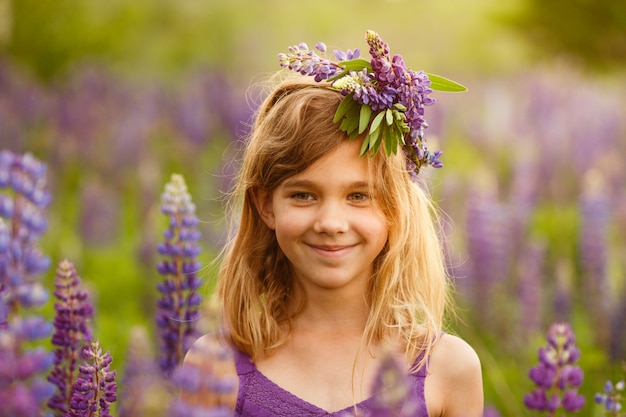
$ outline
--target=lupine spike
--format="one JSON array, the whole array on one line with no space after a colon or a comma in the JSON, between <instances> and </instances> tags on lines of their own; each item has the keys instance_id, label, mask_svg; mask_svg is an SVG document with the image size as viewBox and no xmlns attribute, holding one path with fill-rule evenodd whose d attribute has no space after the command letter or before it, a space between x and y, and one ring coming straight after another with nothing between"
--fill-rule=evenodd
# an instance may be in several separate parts
<instances>
[{"instance_id":1,"label":"lupine spike","mask_svg":"<svg viewBox=\"0 0 626 417\"><path fill-rule=\"evenodd\" d=\"M530 378L538 387L524 397L524 403L527 409L547 412L546 416L553 416L555 411L561 411L571 413L579 411L585 405L585 398L578 393L578 389L583 383L583 371L576 364L580 356L580 351L575 344L575 336L569 324L565 323L553 323L547 334L547 346L540 348L538 352L539 364L529 370Z\"/></svg>"},{"instance_id":2,"label":"lupine spike","mask_svg":"<svg viewBox=\"0 0 626 417\"><path fill-rule=\"evenodd\" d=\"M3 150L0 154L0 408L2 416L20 417L31 416L38 417L43 415L44 405L53 391L53 386L43 378L53 364L53 354L40 347L31 348L32 342L47 338L52 332L52 325L41 316L29 314L30 309L44 305L48 298L48 293L41 284L39 276L49 268L49 260L37 247L38 240L47 227L46 210L50 199L47 187L46 166L29 154L22 155Z\"/></svg>"},{"instance_id":3,"label":"lupine spike","mask_svg":"<svg viewBox=\"0 0 626 417\"><path fill-rule=\"evenodd\" d=\"M201 284L200 278L196 275L202 265L196 259L202 248L197 244L201 234L194 228L198 223L195 213L195 208L182 175L173 174L161 197L161 212L169 217L168 227L164 234L165 241L158 246L159 254L166 257L157 265L157 269L164 279L157 287L161 295L157 303L157 324L160 334L160 367L165 374L170 374L182 361L191 343L201 335L196 326L202 297L196 292Z\"/></svg>"},{"instance_id":4,"label":"lupine spike","mask_svg":"<svg viewBox=\"0 0 626 417\"><path fill-rule=\"evenodd\" d=\"M586 295L584 299L589 310L595 312L591 316L598 344L603 347L608 347L610 343L610 312L608 307L611 303L606 301L611 299L608 279L609 251L609 235L611 216L611 209L608 190L604 179L600 173L595 171L589 171L584 175L583 187L579 201L579 208L581 217L580 250L580 258L584 281L584 288Z\"/></svg>"},{"instance_id":5,"label":"lupine spike","mask_svg":"<svg viewBox=\"0 0 626 417\"><path fill-rule=\"evenodd\" d=\"M624 377L626 374L626 361L623 365L624 373L621 379L614 384L612 380L607 380L604 386L604 391L601 393L596 393L594 399L597 404L603 405L604 409L604 417L626 417L626 412L623 401L626 399L626 380Z\"/></svg>"},{"instance_id":6,"label":"lupine spike","mask_svg":"<svg viewBox=\"0 0 626 417\"><path fill-rule=\"evenodd\" d=\"M123 388L119 393L117 411L119 417L140 417L144 416L157 417L167 417L167 411L163 404L171 402L171 387L163 376L154 358L154 354L152 350L151 341L146 330L142 327L133 327L131 331L127 349L125 365L120 383Z\"/></svg>"},{"instance_id":7,"label":"lupine spike","mask_svg":"<svg viewBox=\"0 0 626 417\"><path fill-rule=\"evenodd\" d=\"M289 53L279 53L278 58L281 66L308 76L312 76L316 82L329 81L332 88L339 91L345 96L344 101L335 114L335 122L341 121L340 128L351 138L366 131L362 156L369 150L373 154L377 152L382 142L387 154L395 153L400 144L407 159L407 167L411 173L411 178L416 179L421 167L427 165L437 168L442 167L441 151L432 152L428 150L423 133L428 126L424 118L425 107L434 104L435 100L428 95L432 92L432 83L428 75L422 71L415 72L407 68L401 55L391 56L389 46L376 32L368 30L365 37L369 47L370 61L361 60L353 61L348 56L357 54L334 51L340 62L333 62L308 49L305 43L289 47ZM383 112L387 114L387 124L375 122L376 118L381 116ZM458 87L458 91L465 91L464 87L447 80ZM319 44L318 50L324 53L325 47ZM353 106L352 100L356 101L360 106ZM445 80L441 76L436 79ZM349 63L343 60L349 58Z\"/></svg>"},{"instance_id":8,"label":"lupine spike","mask_svg":"<svg viewBox=\"0 0 626 417\"><path fill-rule=\"evenodd\" d=\"M87 292L80 288L80 278L71 262L64 260L58 266L54 283L55 287L54 294L57 300L54 306L56 313L54 321L55 332L52 337L52 344L56 346L55 353L54 366L47 379L57 387L57 391L48 402L50 409L55 410L55 416L63 417L69 409L71 399L72 389L78 377L77 363L79 362L81 351L92 341L92 333L89 323L93 316L93 311Z\"/></svg>"},{"instance_id":9,"label":"lupine spike","mask_svg":"<svg viewBox=\"0 0 626 417\"><path fill-rule=\"evenodd\" d=\"M82 350L82 364L78 367L80 374L73 386L69 411L64 416L71 417L111 417L110 412L111 404L116 401L117 386L115 381L116 371L111 369L112 358L109 352L103 353L98 341L94 341Z\"/></svg>"},{"instance_id":10,"label":"lupine spike","mask_svg":"<svg viewBox=\"0 0 626 417\"><path fill-rule=\"evenodd\" d=\"M418 405L414 401L411 390L411 385L408 378L407 371L403 365L403 361L399 360L393 353L388 351L384 353L384 357L377 374L372 390L373 404L367 415L371 417L407 417L420 414L417 409Z\"/></svg>"},{"instance_id":11,"label":"lupine spike","mask_svg":"<svg viewBox=\"0 0 626 417\"><path fill-rule=\"evenodd\" d=\"M0 225L0 297L11 312L22 306L27 307L42 306L48 298L36 288L39 284L35 277L48 269L50 260L38 250L35 244L47 227L46 210L50 199L47 187L46 166L29 154L20 155L7 151L0 151L0 185L0 219L4 219L4 225Z\"/></svg>"},{"instance_id":12,"label":"lupine spike","mask_svg":"<svg viewBox=\"0 0 626 417\"><path fill-rule=\"evenodd\" d=\"M179 397L170 404L170 417L184 417L192 415L197 415L217 417L229 417L233 415L237 398L238 377L234 368L232 350L215 332L209 332L197 341L189 351L184 364L175 369L172 376L172 380L180 392Z\"/></svg>"}]
</instances>

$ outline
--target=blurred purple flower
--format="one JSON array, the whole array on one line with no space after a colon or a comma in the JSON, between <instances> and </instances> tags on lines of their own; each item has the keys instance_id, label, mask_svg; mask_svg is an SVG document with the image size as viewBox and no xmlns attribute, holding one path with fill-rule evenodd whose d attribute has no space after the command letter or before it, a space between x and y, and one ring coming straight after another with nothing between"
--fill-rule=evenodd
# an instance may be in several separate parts
<instances>
[{"instance_id":1,"label":"blurred purple flower","mask_svg":"<svg viewBox=\"0 0 626 417\"><path fill-rule=\"evenodd\" d=\"M601 404L604 406L605 416L620 417L626 416L626 414L619 414L623 407L622 401L624 398L626 383L623 378L614 384L611 380L606 381L603 393L596 393L594 399L597 404Z\"/></svg>"},{"instance_id":2,"label":"blurred purple flower","mask_svg":"<svg viewBox=\"0 0 626 417\"><path fill-rule=\"evenodd\" d=\"M38 277L48 269L50 261L37 247L37 242L47 228L46 209L51 199L47 187L46 166L28 153L23 155L1 149L0 154L0 402L5 415L15 417L38 416L48 398L53 392L53 386L44 380L42 375L48 372L53 362L53 354L40 347L35 347L35 342L48 337L52 331L52 325L39 315L29 315L29 309L43 306L48 301L48 294Z\"/></svg>"},{"instance_id":3,"label":"blurred purple flower","mask_svg":"<svg viewBox=\"0 0 626 417\"><path fill-rule=\"evenodd\" d=\"M71 417L91 417L96 415L100 417L112 417L109 413L111 404L117 400L116 394L117 390L117 386L115 381L116 371L110 369L112 358L109 352L103 354L98 342L96 341L83 349L82 354L83 361L79 368L80 374L72 389L72 396L70 404L70 409L66 416Z\"/></svg>"},{"instance_id":4,"label":"blurred purple flower","mask_svg":"<svg viewBox=\"0 0 626 417\"><path fill-rule=\"evenodd\" d=\"M609 223L611 215L611 206L604 178L599 172L591 171L585 174L582 191L579 202L579 207L581 219L579 247L585 294L584 298L588 311L592 312L591 318L599 344L604 347L608 347L610 340L610 328L609 309L610 301L608 283L608 259Z\"/></svg>"},{"instance_id":5,"label":"blurred purple flower","mask_svg":"<svg viewBox=\"0 0 626 417\"><path fill-rule=\"evenodd\" d=\"M0 226L0 297L9 311L14 310L19 305L26 308L42 306L47 300L47 293L35 277L48 270L50 262L48 257L44 256L36 246L37 241L47 228L46 209L51 199L47 187L46 166L29 154L20 155L7 151L0 151L0 219L4 219L5 226Z\"/></svg>"},{"instance_id":6,"label":"blurred purple flower","mask_svg":"<svg viewBox=\"0 0 626 417\"><path fill-rule=\"evenodd\" d=\"M577 412L585 405L585 398L576 391L583 383L583 371L575 364L580 356L580 351L575 344L575 336L568 323L553 323L547 334L547 346L540 348L538 352L539 364L529 370L529 377L538 387L524 397L524 404L529 410L546 411L550 413L546 416L552 416L554 412L560 409L569 412Z\"/></svg>"},{"instance_id":7,"label":"blurred purple flower","mask_svg":"<svg viewBox=\"0 0 626 417\"><path fill-rule=\"evenodd\" d=\"M120 208L119 195L108 185L99 180L85 179L80 191L81 211L79 218L81 240L85 245L98 246L105 246L116 242L119 236L120 222Z\"/></svg>"},{"instance_id":8,"label":"blurred purple flower","mask_svg":"<svg viewBox=\"0 0 626 417\"><path fill-rule=\"evenodd\" d=\"M407 417L419 414L417 409L418 405L411 394L411 386L407 372L403 362L391 352L389 351L385 353L372 388L372 405L368 410L367 415L371 417Z\"/></svg>"},{"instance_id":9,"label":"blurred purple flower","mask_svg":"<svg viewBox=\"0 0 626 417\"><path fill-rule=\"evenodd\" d=\"M53 369L48 377L48 381L54 384L57 390L48 403L49 408L55 411L55 416L63 417L69 409L73 388L78 376L78 370L77 365L83 348L87 346L92 340L92 332L89 326L89 322L93 316L93 309L89 301L87 293L80 288L80 279L72 263L66 260L60 263L57 269L54 283L55 287L54 294L57 300L54 306L56 313L54 321L55 332L52 337L52 344L56 346L54 353L55 357Z\"/></svg>"},{"instance_id":10,"label":"blurred purple flower","mask_svg":"<svg viewBox=\"0 0 626 417\"><path fill-rule=\"evenodd\" d=\"M183 177L177 174L173 174L161 197L161 210L168 218L169 226L164 233L165 241L158 246L158 253L165 258L157 265L157 269L164 279L157 287L162 296L158 301L156 318L160 339L160 368L168 375L182 362L185 354L191 345L201 334L196 328L200 316L199 307L203 298L197 291L203 281L196 275L202 266L196 259L201 250L197 242L200 238L200 233L196 228L198 221L195 215L195 208Z\"/></svg>"},{"instance_id":11,"label":"blurred purple flower","mask_svg":"<svg viewBox=\"0 0 626 417\"><path fill-rule=\"evenodd\" d=\"M521 321L521 332L528 336L534 334L538 331L541 323L542 304L542 290L544 283L544 272L546 252L546 245L541 242L530 242L522 254L519 266L520 271L519 275L520 279L518 290L518 295L520 303Z\"/></svg>"},{"instance_id":12,"label":"blurred purple flower","mask_svg":"<svg viewBox=\"0 0 626 417\"><path fill-rule=\"evenodd\" d=\"M499 412L495 407L491 406L487 406L484 411L483 413L483 417L501 417L501 415Z\"/></svg>"},{"instance_id":13,"label":"blurred purple flower","mask_svg":"<svg viewBox=\"0 0 626 417\"><path fill-rule=\"evenodd\" d=\"M166 417L167 413L166 406L171 400L172 395L171 384L164 378L155 360L150 339L146 330L142 327L132 327L126 354L125 366L120 384L123 388L119 392L117 404L117 417L135 417L139 416Z\"/></svg>"},{"instance_id":14,"label":"blurred purple flower","mask_svg":"<svg viewBox=\"0 0 626 417\"><path fill-rule=\"evenodd\" d=\"M468 286L469 296L479 320L492 328L497 327L501 315L494 314L493 306L497 301L498 290L506 280L511 270L513 257L510 235L510 214L508 207L498 202L496 190L490 187L485 190L474 189L469 192L466 216L466 232L468 259L467 266Z\"/></svg>"},{"instance_id":15,"label":"blurred purple flower","mask_svg":"<svg viewBox=\"0 0 626 417\"><path fill-rule=\"evenodd\" d=\"M237 397L238 377L232 365L233 359L231 348L213 332L209 332L196 342L189 351L184 363L175 369L172 376L172 381L180 392L179 397L171 403L169 417L184 417L192 415L198 415L216 417L229 417L233 416Z\"/></svg>"}]
</instances>

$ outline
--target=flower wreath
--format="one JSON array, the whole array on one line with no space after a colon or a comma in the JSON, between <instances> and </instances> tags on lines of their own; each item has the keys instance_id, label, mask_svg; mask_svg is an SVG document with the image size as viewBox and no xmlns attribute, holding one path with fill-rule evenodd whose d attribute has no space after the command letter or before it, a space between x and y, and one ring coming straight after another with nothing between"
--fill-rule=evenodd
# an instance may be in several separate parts
<instances>
[{"instance_id":1,"label":"flower wreath","mask_svg":"<svg viewBox=\"0 0 626 417\"><path fill-rule=\"evenodd\" d=\"M334 51L337 63L319 55L304 43L289 47L289 53L278 53L280 65L303 75L313 76L316 82L328 82L331 88L340 91L345 97L339 106L333 120L352 139L361 134L366 133L361 150L361 157L369 151L373 156L382 145L388 155L396 153L400 143L407 158L407 167L414 180L424 164L438 168L444 166L440 160L441 151L429 152L423 133L428 126L424 118L424 107L434 104L435 100L428 96L433 90L454 92L467 91L464 86L443 77L421 71L415 72L407 68L401 55L396 54L391 58L389 47L375 31L367 30L365 35L371 57L369 62L361 58L359 49L344 51ZM326 45L320 41L315 48L322 53L326 53Z\"/></svg>"}]
</instances>

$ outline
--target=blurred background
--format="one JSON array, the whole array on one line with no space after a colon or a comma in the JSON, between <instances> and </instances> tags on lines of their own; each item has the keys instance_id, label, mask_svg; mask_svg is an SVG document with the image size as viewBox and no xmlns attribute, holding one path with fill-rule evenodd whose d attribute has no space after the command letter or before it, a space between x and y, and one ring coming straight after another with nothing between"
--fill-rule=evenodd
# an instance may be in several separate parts
<instances>
[{"instance_id":1,"label":"blurred background","mask_svg":"<svg viewBox=\"0 0 626 417\"><path fill-rule=\"evenodd\" d=\"M214 258L224 241L223 196L228 189L250 118L261 95L255 86L279 68L276 55L302 40L312 46L323 40L331 50L360 48L366 56L365 29L373 29L414 69L444 75L469 87L469 93L432 93L438 104L426 111L430 148L443 150L444 170L427 170L433 195L444 213L450 272L456 281L461 320L451 323L451 330L468 339L483 361L486 403L508 417L525 415L522 398L533 386L526 374L551 322L571 322L583 353L581 362L586 378L582 391L589 401L582 415L601 415L591 399L608 378L615 378L626 355L626 167L626 5L620 0L445 0L320 0L313 2L273 0L0 0L0 149L31 153L47 165L53 200L49 213L50 226L40 245L55 264L69 258L96 299L95 335L122 367L132 326L143 326L152 333L158 277L156 248L167 220L159 211L159 195L172 173L183 174L194 200L201 226L207 295L214 281Z\"/></svg>"}]
</instances>

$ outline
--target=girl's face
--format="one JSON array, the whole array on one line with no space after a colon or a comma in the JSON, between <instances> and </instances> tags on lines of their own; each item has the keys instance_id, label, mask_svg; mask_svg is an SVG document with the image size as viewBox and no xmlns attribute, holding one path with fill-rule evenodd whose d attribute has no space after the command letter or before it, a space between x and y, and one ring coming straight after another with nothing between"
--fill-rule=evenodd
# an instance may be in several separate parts
<instances>
[{"instance_id":1,"label":"girl's face","mask_svg":"<svg viewBox=\"0 0 626 417\"><path fill-rule=\"evenodd\" d=\"M388 230L386 218L369 191L377 185L371 183L367 159L359 156L360 140L345 140L331 152L318 160L304 171L284 180L272 193L258 192L254 196L257 208L267 226L275 231L278 243L292 265L296 276L308 294L318 291L345 288L363 292L373 271L373 263L387 242Z\"/></svg>"}]
</instances>

